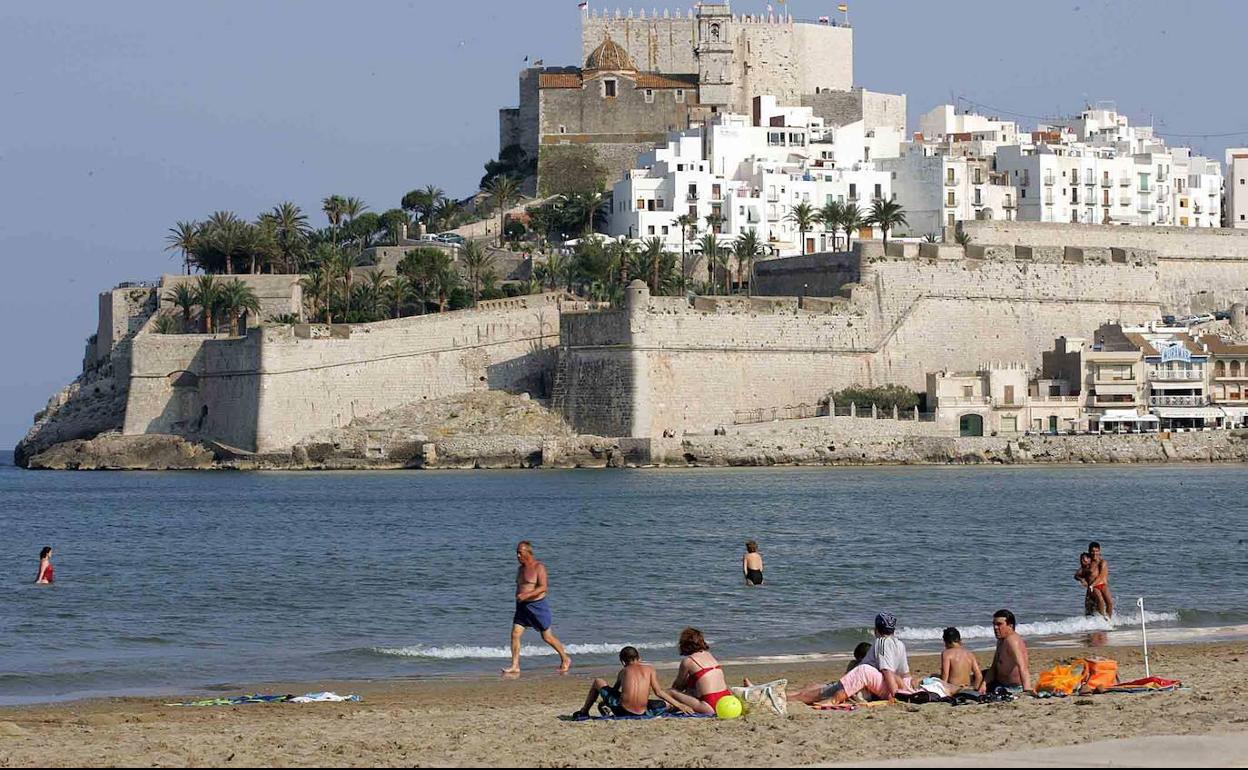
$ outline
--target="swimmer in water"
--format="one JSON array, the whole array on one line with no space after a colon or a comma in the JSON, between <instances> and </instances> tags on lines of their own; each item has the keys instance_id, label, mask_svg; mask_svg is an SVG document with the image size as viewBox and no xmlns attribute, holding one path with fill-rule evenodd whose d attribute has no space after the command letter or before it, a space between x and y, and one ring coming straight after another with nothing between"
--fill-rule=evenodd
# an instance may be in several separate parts
<instances>
[{"instance_id":1,"label":"swimmer in water","mask_svg":"<svg viewBox=\"0 0 1248 770\"><path fill-rule=\"evenodd\" d=\"M757 586L763 584L763 560L755 541L750 540L746 542L746 552L743 558L742 568L745 580L750 585Z\"/></svg>"},{"instance_id":2,"label":"swimmer in water","mask_svg":"<svg viewBox=\"0 0 1248 770\"><path fill-rule=\"evenodd\" d=\"M51 562L52 548L45 546L40 553L40 562L38 570L36 584L50 584L54 582L54 568Z\"/></svg>"}]
</instances>

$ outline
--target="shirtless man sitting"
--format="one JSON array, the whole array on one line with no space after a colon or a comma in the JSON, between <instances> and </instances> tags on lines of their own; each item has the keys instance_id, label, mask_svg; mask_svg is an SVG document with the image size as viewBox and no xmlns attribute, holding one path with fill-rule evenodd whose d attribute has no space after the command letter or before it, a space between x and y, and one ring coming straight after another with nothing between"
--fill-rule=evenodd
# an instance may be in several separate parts
<instances>
[{"instance_id":1,"label":"shirtless man sitting","mask_svg":"<svg viewBox=\"0 0 1248 770\"><path fill-rule=\"evenodd\" d=\"M1016 618L1012 612L1002 608L993 615L993 632L998 641L992 664L984 675L984 681L980 684L979 691L985 693L990 692L999 687L1003 687L1012 692L1031 692L1032 688L1029 670L1028 652L1025 641L1016 631Z\"/></svg>"},{"instance_id":2,"label":"shirtless man sitting","mask_svg":"<svg viewBox=\"0 0 1248 770\"><path fill-rule=\"evenodd\" d=\"M574 719L588 717L590 710L598 700L615 716L657 716L669 710L674 710L684 714L692 713L692 709L672 698L661 686L654 668L642 662L638 650L630 645L620 649L619 658L623 667L619 672L614 685L608 686L606 680L600 678L594 679L583 707L573 714Z\"/></svg>"},{"instance_id":3,"label":"shirtless man sitting","mask_svg":"<svg viewBox=\"0 0 1248 770\"><path fill-rule=\"evenodd\" d=\"M945 647L941 655L940 685L944 688L946 696L951 696L964 689L978 690L983 682L983 676L978 662L974 654L962 646L960 631L954 627L944 629L942 637Z\"/></svg>"},{"instance_id":4,"label":"shirtless man sitting","mask_svg":"<svg viewBox=\"0 0 1248 770\"><path fill-rule=\"evenodd\" d=\"M1101 545L1097 542L1090 542L1088 552L1092 560L1090 590L1098 595L1098 609L1102 602L1104 606L1104 613L1107 618L1112 618L1114 605L1108 584L1109 572L1108 563L1101 557Z\"/></svg>"}]
</instances>

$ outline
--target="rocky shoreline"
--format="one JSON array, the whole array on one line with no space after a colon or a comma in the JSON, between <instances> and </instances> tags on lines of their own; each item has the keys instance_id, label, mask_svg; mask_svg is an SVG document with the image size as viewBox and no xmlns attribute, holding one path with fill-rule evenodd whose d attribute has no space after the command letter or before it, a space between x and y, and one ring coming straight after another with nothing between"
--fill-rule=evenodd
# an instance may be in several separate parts
<instances>
[{"instance_id":1,"label":"rocky shoreline","mask_svg":"<svg viewBox=\"0 0 1248 770\"><path fill-rule=\"evenodd\" d=\"M785 433L716 435L663 439L608 438L592 436L454 436L432 440L417 435L405 441L356 444L312 443L299 445L284 453L248 454L167 435L124 436L116 434L58 444L28 460L31 470L340 470L723 467L917 465L986 465L1218 462L1248 462L1248 430L1172 434L991 437L962 438L923 436L847 436L829 428Z\"/></svg>"}]
</instances>

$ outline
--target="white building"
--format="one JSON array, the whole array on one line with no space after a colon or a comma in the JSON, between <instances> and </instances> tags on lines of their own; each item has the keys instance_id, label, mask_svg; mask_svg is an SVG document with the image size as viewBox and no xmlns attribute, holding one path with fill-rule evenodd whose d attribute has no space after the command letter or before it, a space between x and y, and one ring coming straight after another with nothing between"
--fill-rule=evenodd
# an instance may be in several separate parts
<instances>
[{"instance_id":1,"label":"white building","mask_svg":"<svg viewBox=\"0 0 1248 770\"><path fill-rule=\"evenodd\" d=\"M1226 215L1224 226L1236 228L1248 228L1248 148L1234 148L1226 150L1226 162L1225 203Z\"/></svg>"},{"instance_id":2,"label":"white building","mask_svg":"<svg viewBox=\"0 0 1248 770\"><path fill-rule=\"evenodd\" d=\"M608 232L613 236L640 239L662 237L669 249L681 249L682 232L675 219L685 214L697 220L697 234L714 231L725 244L752 228L773 254L788 255L835 249L836 234L817 227L807 232L805 245L800 243L799 229L788 217L796 205L805 202L816 210L833 201L857 204L866 215L872 200L891 198L890 173L876 169L867 159L897 156L901 133L889 127L866 131L861 120L841 126L828 126L808 107L779 106L773 96L756 97L752 116L719 113L704 127L670 135L667 145L640 157L637 167L616 183ZM686 232L684 244L688 249L691 234Z\"/></svg>"},{"instance_id":3,"label":"white building","mask_svg":"<svg viewBox=\"0 0 1248 770\"><path fill-rule=\"evenodd\" d=\"M958 114L951 105L942 105L923 116L913 146L921 146L925 156L978 158L993 187L980 193L994 196L981 207L958 205L969 193L946 183L940 194L944 204L938 216L942 227L962 219L985 218L990 207L996 219L1015 210L1003 209L1006 193L1017 192L1012 198L1019 220L1097 224L1165 225L1196 227L1219 227L1221 220L1221 171L1218 162L1191 153L1190 148L1170 148L1148 127L1131 126L1126 117L1107 107L1089 108L1076 117L1021 134L1014 123L968 113ZM929 229L935 223L934 161L909 160L903 163L880 163L898 173L893 182L902 205ZM957 178L957 168L940 167L946 181Z\"/></svg>"}]
</instances>

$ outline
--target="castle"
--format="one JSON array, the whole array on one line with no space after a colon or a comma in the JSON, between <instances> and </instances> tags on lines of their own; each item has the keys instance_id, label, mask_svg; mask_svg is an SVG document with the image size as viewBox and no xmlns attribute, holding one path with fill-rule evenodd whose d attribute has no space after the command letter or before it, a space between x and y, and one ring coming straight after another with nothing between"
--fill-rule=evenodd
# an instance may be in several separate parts
<instances>
[{"instance_id":1,"label":"castle","mask_svg":"<svg viewBox=\"0 0 1248 770\"><path fill-rule=\"evenodd\" d=\"M864 119L868 130L878 125L905 131L905 96L877 93L853 87L853 33L851 27L798 21L790 17L734 15L727 3L701 3L694 12L585 12L582 21L583 67L530 67L519 74L519 107L500 110L500 154L514 146L533 159L559 152L562 146L589 145L613 179L634 164L637 157L665 141L668 132L686 129L719 112L748 112L755 95L773 95L783 103L807 105L832 126Z\"/></svg>"},{"instance_id":2,"label":"castle","mask_svg":"<svg viewBox=\"0 0 1248 770\"><path fill-rule=\"evenodd\" d=\"M319 432L408 403L491 388L545 397L581 433L641 439L708 433L732 421L735 412L816 403L833 391L852 385L902 384L922 390L928 371L975 368L983 360L1020 361L1036 369L1057 336L1083 336L1107 321L1146 322L1168 313L1204 312L1248 301L1248 230L1132 228L1023 222L964 222L973 245L860 242L850 254L825 253L759 263L758 287L764 297L656 297L635 283L623 307L603 311L552 293L482 303L475 309L356 325L275 325L249 329L245 336L155 333L156 310L176 276L167 276L162 287L124 287L102 294L99 333L86 358L83 377L54 397L18 450L19 462L57 442L118 430L127 434L170 433L251 452L286 453ZM261 286L267 312L299 304L297 276L241 276Z\"/></svg>"}]
</instances>

